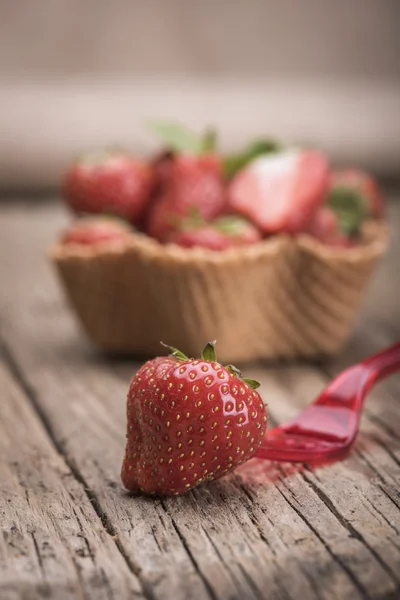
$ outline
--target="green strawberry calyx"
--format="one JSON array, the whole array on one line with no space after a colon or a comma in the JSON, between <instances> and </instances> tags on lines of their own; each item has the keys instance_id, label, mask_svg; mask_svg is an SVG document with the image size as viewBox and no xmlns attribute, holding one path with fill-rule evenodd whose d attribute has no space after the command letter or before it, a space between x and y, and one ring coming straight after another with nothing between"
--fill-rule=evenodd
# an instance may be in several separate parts
<instances>
[{"instance_id":1,"label":"green strawberry calyx","mask_svg":"<svg viewBox=\"0 0 400 600\"><path fill-rule=\"evenodd\" d=\"M223 163L225 176L229 180L233 178L237 173L258 157L265 155L274 154L283 150L283 145L279 142L273 139L266 139L258 139L254 141L240 152L225 156Z\"/></svg>"},{"instance_id":2,"label":"green strawberry calyx","mask_svg":"<svg viewBox=\"0 0 400 600\"><path fill-rule=\"evenodd\" d=\"M198 229L210 225L203 217L198 207L194 206L189 207L187 216L181 217L174 217L169 220L170 224L174 226L177 230L181 231L185 231L194 229Z\"/></svg>"},{"instance_id":3,"label":"green strawberry calyx","mask_svg":"<svg viewBox=\"0 0 400 600\"><path fill-rule=\"evenodd\" d=\"M213 229L229 237L235 237L239 236L245 231L249 224L249 222L243 217L239 215L225 215L217 218L212 221L207 221L202 216L198 208L196 207L190 207L187 217L176 217L169 222L178 230L184 232L190 230L208 227Z\"/></svg>"},{"instance_id":4,"label":"green strawberry calyx","mask_svg":"<svg viewBox=\"0 0 400 600\"><path fill-rule=\"evenodd\" d=\"M219 231L231 237L239 236L244 232L249 225L249 222L245 218L238 215L227 215L219 217L212 222L212 226Z\"/></svg>"},{"instance_id":5,"label":"green strawberry calyx","mask_svg":"<svg viewBox=\"0 0 400 600\"><path fill-rule=\"evenodd\" d=\"M261 386L259 382L249 378L243 376L240 370L235 366L230 364L224 367L234 376L239 378L252 388L256 389ZM216 352L215 350L216 340L214 340L207 343L202 352L201 356L202 360L209 362L218 362ZM171 356L179 360L186 361L191 359L179 350L162 342L161 341L162 346L169 349L171 352Z\"/></svg>"},{"instance_id":6,"label":"green strawberry calyx","mask_svg":"<svg viewBox=\"0 0 400 600\"><path fill-rule=\"evenodd\" d=\"M200 135L194 132L180 123L173 121L157 121L150 121L148 125L152 132L157 135L168 149L177 153L189 154L197 156L215 152L217 145L217 134L214 128L209 128Z\"/></svg>"},{"instance_id":7,"label":"green strawberry calyx","mask_svg":"<svg viewBox=\"0 0 400 600\"><path fill-rule=\"evenodd\" d=\"M355 236L359 234L362 223L368 218L368 203L366 198L358 191L343 185L336 185L329 191L327 199L327 205L334 211L338 218L339 222L339 226L342 233L348 236Z\"/></svg>"}]
</instances>

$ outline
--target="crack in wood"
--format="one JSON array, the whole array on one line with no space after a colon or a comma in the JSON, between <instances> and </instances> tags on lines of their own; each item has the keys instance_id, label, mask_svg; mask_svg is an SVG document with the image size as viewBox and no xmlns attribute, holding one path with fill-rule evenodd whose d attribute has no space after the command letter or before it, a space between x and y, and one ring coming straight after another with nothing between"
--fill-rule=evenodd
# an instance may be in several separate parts
<instances>
[{"instance_id":1,"label":"crack in wood","mask_svg":"<svg viewBox=\"0 0 400 600\"><path fill-rule=\"evenodd\" d=\"M144 595L147 600L157 600L152 590L146 582L141 579L139 567L135 565L127 553L120 540L117 538L115 529L104 512L93 490L91 490L71 459L64 451L62 446L58 442L50 422L37 400L35 391L26 379L23 373L4 340L1 340L1 349L4 360L16 380L24 391L32 406L39 418L54 448L63 459L78 483L81 485L88 499L94 510L100 519L106 532L112 539L130 571L137 577L141 584ZM35 538L33 537L36 550L39 559L40 555Z\"/></svg>"},{"instance_id":2,"label":"crack in wood","mask_svg":"<svg viewBox=\"0 0 400 600\"><path fill-rule=\"evenodd\" d=\"M238 568L242 574L250 589L253 595L249 596L249 600L263 600L263 596L261 595L260 594L260 590L256 587L254 582L240 563L238 563ZM284 598L288 598L287 594Z\"/></svg>"},{"instance_id":3,"label":"crack in wood","mask_svg":"<svg viewBox=\"0 0 400 600\"><path fill-rule=\"evenodd\" d=\"M107 592L107 600L114 600L115 596L115 595L109 582L106 574L103 568L101 568L100 571L103 583L106 588Z\"/></svg>"},{"instance_id":4,"label":"crack in wood","mask_svg":"<svg viewBox=\"0 0 400 600\"><path fill-rule=\"evenodd\" d=\"M358 457L360 461L365 463L376 475L380 482L379 488L398 509L400 508L387 493L384 488L384 485L388 485L388 483L382 475L373 464L369 461L367 457L355 448L354 452ZM397 529L393 524L386 516L372 501L369 497L366 497L367 502L370 503L373 508L396 534L400 536L400 529ZM400 522L400 512L399 514L399 524ZM376 443L380 445L378 440Z\"/></svg>"},{"instance_id":5,"label":"crack in wood","mask_svg":"<svg viewBox=\"0 0 400 600\"><path fill-rule=\"evenodd\" d=\"M247 505L247 513L251 521L257 529L260 539L266 545L270 551L272 555L277 556L276 551L270 543L268 539L264 534L262 530L259 522L252 510ZM247 493L247 489L244 485L240 485L240 489L244 492L247 497L251 497ZM268 515L266 515L265 511L261 509L264 516L273 527L273 524Z\"/></svg>"},{"instance_id":6,"label":"crack in wood","mask_svg":"<svg viewBox=\"0 0 400 600\"><path fill-rule=\"evenodd\" d=\"M72 509L72 510L75 517L80 528L82 540L83 538L85 545L87 549L87 554L90 558L95 565L95 556L92 551L91 547L87 538L85 534L84 533L81 521L79 517L75 508Z\"/></svg>"},{"instance_id":7,"label":"crack in wood","mask_svg":"<svg viewBox=\"0 0 400 600\"><path fill-rule=\"evenodd\" d=\"M191 561L195 570L198 574L204 585L211 599L212 600L218 600L218 596L215 594L213 589L210 583L200 568L197 561L192 553L185 537L183 533L180 529L173 516L169 512L164 501L161 499L160 501L161 505L166 513L170 519L173 527Z\"/></svg>"},{"instance_id":8,"label":"crack in wood","mask_svg":"<svg viewBox=\"0 0 400 600\"><path fill-rule=\"evenodd\" d=\"M44 570L42 557L39 548L37 541L35 537L34 532L31 532L30 534L32 538L36 556L38 561L39 566L43 579L45 579L45 574Z\"/></svg>"},{"instance_id":9,"label":"crack in wood","mask_svg":"<svg viewBox=\"0 0 400 600\"><path fill-rule=\"evenodd\" d=\"M310 575L304 567L300 563L300 568L302 572L306 578L310 586L314 593L317 600L322 600L323 598L321 595L320 591L317 586L315 580Z\"/></svg>"},{"instance_id":10,"label":"crack in wood","mask_svg":"<svg viewBox=\"0 0 400 600\"><path fill-rule=\"evenodd\" d=\"M318 575L317 580L311 576L309 572L305 568L301 561L296 558L296 562L301 572L304 576L309 584L311 589L314 591L316 598L320 598L321 595L317 587ZM275 484L274 488L275 487L283 499L291 509L295 510L291 502L284 496L279 488ZM298 500L291 489L285 486L285 488L290 494L294 502L298 503ZM259 507L260 509L267 518L267 520L274 528L275 525L268 516L267 516L263 507ZM302 520L307 526L313 534L315 533L310 526L308 520L302 518ZM327 551L331 557L333 555L322 541L322 545ZM280 469L282 474L282 478L284 478L284 471L278 464L277 469ZM335 561L339 568L342 567L340 559ZM245 487L246 491L246 495L250 498L253 496L249 496L249 491ZM281 589L283 589L279 579L277 581ZM343 571L347 576L347 573L344 569ZM271 547L272 553L274 549ZM301 539L296 541L302 541ZM280 480L281 484L283 482ZM299 514L296 510L295 512Z\"/></svg>"},{"instance_id":11,"label":"crack in wood","mask_svg":"<svg viewBox=\"0 0 400 600\"><path fill-rule=\"evenodd\" d=\"M354 537L364 544L377 561L392 579L396 584L400 581L398 577L371 545L367 542L362 534L346 519L334 505L332 501L323 490L316 485L304 472L302 475L305 480L324 503L344 528L349 532L352 537Z\"/></svg>"},{"instance_id":12,"label":"crack in wood","mask_svg":"<svg viewBox=\"0 0 400 600\"><path fill-rule=\"evenodd\" d=\"M391 448L387 446L385 442L381 441L380 440L380 445L384 448L387 453L398 466L400 466L400 459L392 452Z\"/></svg>"},{"instance_id":13,"label":"crack in wood","mask_svg":"<svg viewBox=\"0 0 400 600\"><path fill-rule=\"evenodd\" d=\"M288 502L291 507L297 514L306 524L325 548L330 555L340 566L346 573L362 596L366 598L370 598L368 592L357 578L353 573L351 569L342 561L340 557L335 554L331 549L327 543L319 533L315 527L311 524L305 515L296 507L295 503L289 501L282 491L281 489L277 488L282 497ZM286 484L282 482L286 490L287 488Z\"/></svg>"},{"instance_id":14,"label":"crack in wood","mask_svg":"<svg viewBox=\"0 0 400 600\"><path fill-rule=\"evenodd\" d=\"M384 494L396 507L396 508L400 509L400 503L398 504L388 492L383 486L379 486L381 490ZM400 501L400 492L397 492L397 493L399 497L399 503Z\"/></svg>"}]
</instances>

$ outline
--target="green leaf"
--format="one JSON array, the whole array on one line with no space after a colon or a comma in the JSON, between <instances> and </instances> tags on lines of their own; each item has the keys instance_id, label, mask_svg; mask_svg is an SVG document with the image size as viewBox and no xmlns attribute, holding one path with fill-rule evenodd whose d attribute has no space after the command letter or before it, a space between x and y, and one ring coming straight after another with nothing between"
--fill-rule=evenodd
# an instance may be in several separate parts
<instances>
[{"instance_id":1,"label":"green leaf","mask_svg":"<svg viewBox=\"0 0 400 600\"><path fill-rule=\"evenodd\" d=\"M195 206L191 206L188 210L188 215L184 217L175 215L171 216L168 220L168 223L175 229L179 231L184 231L201 228L207 226L208 222L203 218L199 209Z\"/></svg>"},{"instance_id":2,"label":"green leaf","mask_svg":"<svg viewBox=\"0 0 400 600\"><path fill-rule=\"evenodd\" d=\"M245 229L248 225L248 221L242 217L235 215L225 215L227 216L220 217L213 221L212 226L227 235L234 236L240 235Z\"/></svg>"},{"instance_id":3,"label":"green leaf","mask_svg":"<svg viewBox=\"0 0 400 600\"><path fill-rule=\"evenodd\" d=\"M202 153L212 153L216 151L217 147L217 142L218 138L217 133L215 129L207 129L202 138Z\"/></svg>"},{"instance_id":4,"label":"green leaf","mask_svg":"<svg viewBox=\"0 0 400 600\"><path fill-rule=\"evenodd\" d=\"M199 135L177 122L159 121L151 121L149 124L150 129L161 139L167 148L179 153L183 153L195 155L199 155L215 151L217 140L217 135L214 129L207 130L203 135Z\"/></svg>"},{"instance_id":5,"label":"green leaf","mask_svg":"<svg viewBox=\"0 0 400 600\"><path fill-rule=\"evenodd\" d=\"M179 350L162 342L160 342L162 346L169 349L171 351L171 355L181 360L189 360L188 357Z\"/></svg>"},{"instance_id":6,"label":"green leaf","mask_svg":"<svg viewBox=\"0 0 400 600\"><path fill-rule=\"evenodd\" d=\"M363 222L367 217L367 201L359 191L343 186L336 186L331 189L328 195L327 204L338 216L340 229L346 235L357 235Z\"/></svg>"},{"instance_id":7,"label":"green leaf","mask_svg":"<svg viewBox=\"0 0 400 600\"><path fill-rule=\"evenodd\" d=\"M188 209L188 214L187 218L183 220L185 228L191 228L202 227L206 225L207 223L201 213L199 208L196 206L190 206Z\"/></svg>"},{"instance_id":8,"label":"green leaf","mask_svg":"<svg viewBox=\"0 0 400 600\"><path fill-rule=\"evenodd\" d=\"M217 360L215 349L216 340L213 341L209 342L208 342L204 349L202 353L202 359L206 361L209 361L216 362Z\"/></svg>"},{"instance_id":9,"label":"green leaf","mask_svg":"<svg viewBox=\"0 0 400 600\"><path fill-rule=\"evenodd\" d=\"M249 378L242 378L245 383L254 389L257 389L259 386L260 388L260 383L256 381Z\"/></svg>"},{"instance_id":10,"label":"green leaf","mask_svg":"<svg viewBox=\"0 0 400 600\"><path fill-rule=\"evenodd\" d=\"M256 158L263 155L273 154L282 150L282 145L275 140L269 139L261 139L254 142L242 151L242 152L226 156L224 160L224 172L228 179L231 179L239 171Z\"/></svg>"},{"instance_id":11,"label":"green leaf","mask_svg":"<svg viewBox=\"0 0 400 600\"><path fill-rule=\"evenodd\" d=\"M235 366L230 364L231 365L227 365L226 368L231 374L237 377L242 378L242 374L240 370L236 367Z\"/></svg>"}]
</instances>

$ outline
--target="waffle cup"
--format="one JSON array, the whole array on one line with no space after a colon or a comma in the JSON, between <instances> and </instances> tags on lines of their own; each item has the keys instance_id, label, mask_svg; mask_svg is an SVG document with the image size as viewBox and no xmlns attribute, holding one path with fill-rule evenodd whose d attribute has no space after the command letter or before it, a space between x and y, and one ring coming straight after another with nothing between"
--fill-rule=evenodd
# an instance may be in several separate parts
<instances>
[{"instance_id":1,"label":"waffle cup","mask_svg":"<svg viewBox=\"0 0 400 600\"><path fill-rule=\"evenodd\" d=\"M218 252L198 248L186 249L171 244L164 246L144 235L134 233L128 243L96 246L56 245L50 253L69 299L90 339L98 346L107 351L147 357L165 353L160 340L180 349L190 356L197 356L200 348L211 339L218 340L218 358L223 362L242 362L257 359L313 358L333 355L339 351L351 333L352 324L360 305L366 285L378 260L385 252L389 238L387 227L381 222L365 223L360 242L356 247L341 249L332 248L307 235L295 237L276 236L254 245Z\"/></svg>"}]
</instances>

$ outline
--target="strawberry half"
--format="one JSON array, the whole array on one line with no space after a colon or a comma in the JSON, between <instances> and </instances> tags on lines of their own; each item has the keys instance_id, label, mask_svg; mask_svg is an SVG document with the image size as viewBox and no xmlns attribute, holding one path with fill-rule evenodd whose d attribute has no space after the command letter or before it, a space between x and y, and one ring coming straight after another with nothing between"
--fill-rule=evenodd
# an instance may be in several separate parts
<instances>
[{"instance_id":1,"label":"strawberry half","mask_svg":"<svg viewBox=\"0 0 400 600\"><path fill-rule=\"evenodd\" d=\"M229 215L220 218L208 224L193 225L173 232L169 237L168 241L187 248L196 247L201 247L213 250L220 251L230 248L240 246L257 243L262 239L261 235L254 225L242 217L234 215Z\"/></svg>"},{"instance_id":2,"label":"strawberry half","mask_svg":"<svg viewBox=\"0 0 400 600\"><path fill-rule=\"evenodd\" d=\"M232 211L241 213L250 219L259 229L268 234L283 232L296 233L306 229L318 209L323 203L329 182L329 168L327 160L323 154L313 151L292 150L262 156L253 161L236 175L231 182L229 193L229 204Z\"/></svg>"},{"instance_id":3,"label":"strawberry half","mask_svg":"<svg viewBox=\"0 0 400 600\"><path fill-rule=\"evenodd\" d=\"M125 242L131 236L131 229L128 224L111 217L104 217L100 216L91 218L84 218L77 221L68 229L64 233L61 239L61 243L65 244L94 245L113 242Z\"/></svg>"},{"instance_id":4,"label":"strawberry half","mask_svg":"<svg viewBox=\"0 0 400 600\"><path fill-rule=\"evenodd\" d=\"M221 159L214 155L191 156L187 155L180 155L170 164L168 184L163 194L150 210L146 230L148 234L162 242L166 241L171 232L177 228L177 224L183 219L189 217L192 211L196 210L205 221L211 221L222 213L226 205L225 187L223 183Z\"/></svg>"},{"instance_id":5,"label":"strawberry half","mask_svg":"<svg viewBox=\"0 0 400 600\"><path fill-rule=\"evenodd\" d=\"M62 193L66 201L76 213L106 213L123 217L135 224L140 220L150 196L153 180L150 166L126 153L118 152L103 152L96 154L91 154L70 167L65 175L62 185Z\"/></svg>"},{"instance_id":6,"label":"strawberry half","mask_svg":"<svg viewBox=\"0 0 400 600\"><path fill-rule=\"evenodd\" d=\"M384 216L384 205L383 196L378 184L369 174L357 169L344 169L335 171L331 175L330 187L331 191L338 191L342 193L355 193L359 195L364 203L366 208L367 215L371 217L380 218Z\"/></svg>"},{"instance_id":7,"label":"strawberry half","mask_svg":"<svg viewBox=\"0 0 400 600\"><path fill-rule=\"evenodd\" d=\"M217 363L213 342L206 345L200 360L190 359L174 348L172 356L156 358L145 363L131 381L127 401L127 446L122 468L122 481L127 490L152 494L181 495L204 481L217 479L252 457L261 443L265 433L267 422L266 409L259 394L253 389L259 385L254 381L242 378L240 372L232 366L225 367Z\"/></svg>"}]
</instances>

